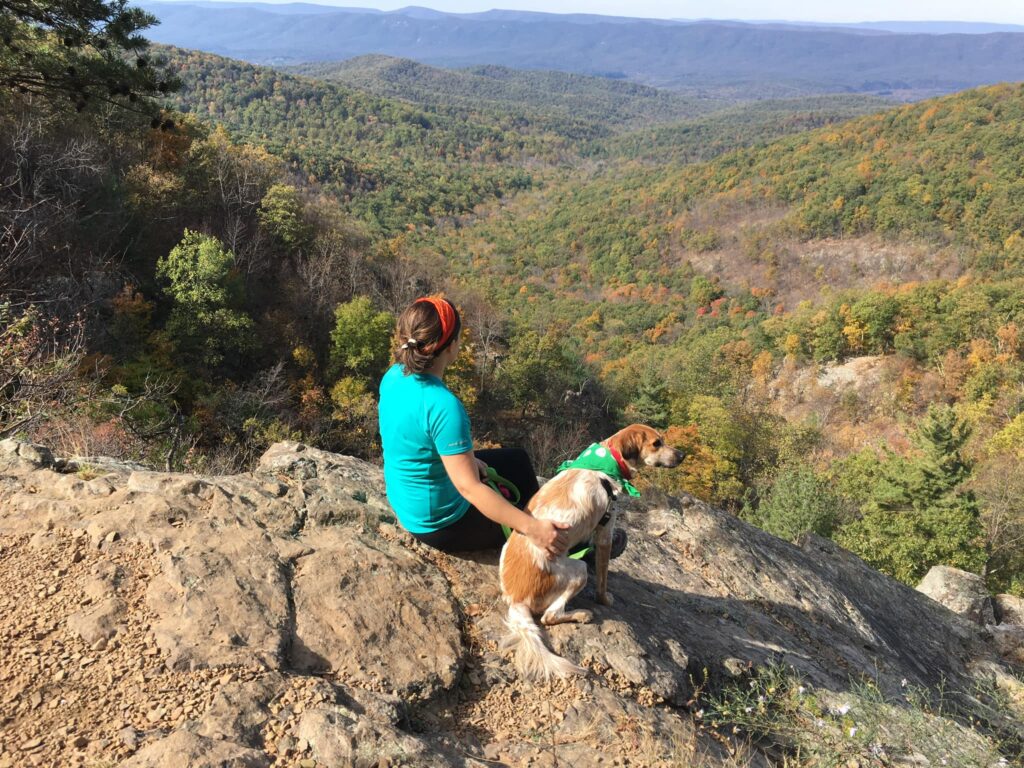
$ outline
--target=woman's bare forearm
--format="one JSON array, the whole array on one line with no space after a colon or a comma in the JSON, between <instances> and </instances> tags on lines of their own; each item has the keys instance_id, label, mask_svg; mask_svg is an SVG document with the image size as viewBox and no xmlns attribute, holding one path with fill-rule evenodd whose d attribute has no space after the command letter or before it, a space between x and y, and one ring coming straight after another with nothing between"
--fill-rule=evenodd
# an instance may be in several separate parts
<instances>
[{"instance_id":1,"label":"woman's bare forearm","mask_svg":"<svg viewBox=\"0 0 1024 768\"><path fill-rule=\"evenodd\" d=\"M537 520L527 513L517 508L489 486L481 482L477 482L469 487L459 490L461 495L486 517L500 525L504 525L524 535L529 536L533 530Z\"/></svg>"}]
</instances>

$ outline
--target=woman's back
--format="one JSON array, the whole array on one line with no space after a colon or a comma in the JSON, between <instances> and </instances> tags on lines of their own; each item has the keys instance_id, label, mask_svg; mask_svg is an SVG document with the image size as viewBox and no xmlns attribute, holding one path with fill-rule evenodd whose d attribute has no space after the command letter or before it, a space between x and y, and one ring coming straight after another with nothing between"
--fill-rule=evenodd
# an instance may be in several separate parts
<instances>
[{"instance_id":1,"label":"woman's back","mask_svg":"<svg viewBox=\"0 0 1024 768\"><path fill-rule=\"evenodd\" d=\"M380 385L379 422L384 458L385 481L389 500L404 528L414 533L429 533L444 527L462 516L470 504L458 492L446 472L440 456L460 454L472 449L469 420L463 405L440 379L430 374L405 374L400 363L388 369Z\"/></svg>"}]
</instances>

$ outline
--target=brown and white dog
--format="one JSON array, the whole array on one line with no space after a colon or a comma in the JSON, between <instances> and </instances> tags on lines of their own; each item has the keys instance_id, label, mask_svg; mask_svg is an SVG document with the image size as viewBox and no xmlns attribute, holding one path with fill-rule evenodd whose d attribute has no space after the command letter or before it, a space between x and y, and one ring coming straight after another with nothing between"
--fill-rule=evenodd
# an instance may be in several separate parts
<instances>
[{"instance_id":1,"label":"brown and white dog","mask_svg":"<svg viewBox=\"0 0 1024 768\"><path fill-rule=\"evenodd\" d=\"M533 616L541 613L541 623L547 626L568 622L588 622L592 615L588 610L565 611L566 605L587 583L587 568L583 561L564 556L551 560L525 536L514 532L503 547L499 568L503 597L508 605L507 625L510 632L504 643L505 649L514 649L516 667L524 677L536 680L582 673L583 669L548 650ZM612 599L607 590L607 579L615 517L613 501L621 490L618 482L603 472L586 469L567 469L547 482L529 502L528 509L534 517L566 523L570 548L593 537L596 550L595 566L597 601L603 605L612 605ZM634 423L600 443L623 460L618 464L627 481L637 465L675 467L681 462L682 454L665 444L660 434L651 427Z\"/></svg>"}]
</instances>

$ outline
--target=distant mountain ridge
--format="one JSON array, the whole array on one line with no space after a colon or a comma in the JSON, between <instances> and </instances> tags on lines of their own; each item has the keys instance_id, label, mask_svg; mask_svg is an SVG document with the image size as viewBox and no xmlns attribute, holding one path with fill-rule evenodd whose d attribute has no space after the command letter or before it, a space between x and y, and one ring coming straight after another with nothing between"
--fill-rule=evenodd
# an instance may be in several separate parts
<instances>
[{"instance_id":1,"label":"distant mountain ridge","mask_svg":"<svg viewBox=\"0 0 1024 768\"><path fill-rule=\"evenodd\" d=\"M872 33L858 30L760 26L736 23L670 21L496 11L471 15L446 14L415 7L393 12L345 8L306 12L293 8L286 12L252 4L241 5L145 2L141 5L162 20L150 35L153 40L267 64L293 64L341 60L372 53L412 59L436 66L455 67L494 64L522 69L549 69L624 79L656 86L683 89L733 88L739 97L756 98L826 92L898 93L915 98L1002 81L1024 79L1024 34L949 35Z\"/></svg>"},{"instance_id":2,"label":"distant mountain ridge","mask_svg":"<svg viewBox=\"0 0 1024 768\"><path fill-rule=\"evenodd\" d=\"M460 69L436 68L407 59L369 54L341 62L317 63L290 67L289 71L323 80L336 81L378 96L401 99L434 109L472 111L489 108L516 115L534 125L542 125L557 120L564 126L579 124L581 128L570 133L577 138L605 131L609 128L639 128L692 118L723 106L722 100L691 97L630 82L555 71L519 70L497 65L481 65Z\"/></svg>"}]
</instances>

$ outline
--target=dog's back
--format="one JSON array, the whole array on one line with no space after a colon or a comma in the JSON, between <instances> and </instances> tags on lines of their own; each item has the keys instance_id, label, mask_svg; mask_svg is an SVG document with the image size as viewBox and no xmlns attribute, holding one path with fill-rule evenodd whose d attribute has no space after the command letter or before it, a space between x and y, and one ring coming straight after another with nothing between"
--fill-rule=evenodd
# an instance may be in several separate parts
<instances>
[{"instance_id":1,"label":"dog's back","mask_svg":"<svg viewBox=\"0 0 1024 768\"><path fill-rule=\"evenodd\" d=\"M511 632L505 647L516 649L516 662L522 674L533 679L563 676L581 671L578 667L550 652L543 643L539 628L533 620L533 614L545 612L545 623L557 623L564 615L564 603L586 582L586 569L583 563L564 556L551 560L525 536L514 532L503 548L499 568L503 596L509 607L507 623ZM563 472L545 484L529 503L529 510L535 517L565 523L570 548L588 539L603 516L608 512L614 493L606 475L597 471L578 469Z\"/></svg>"}]
</instances>

